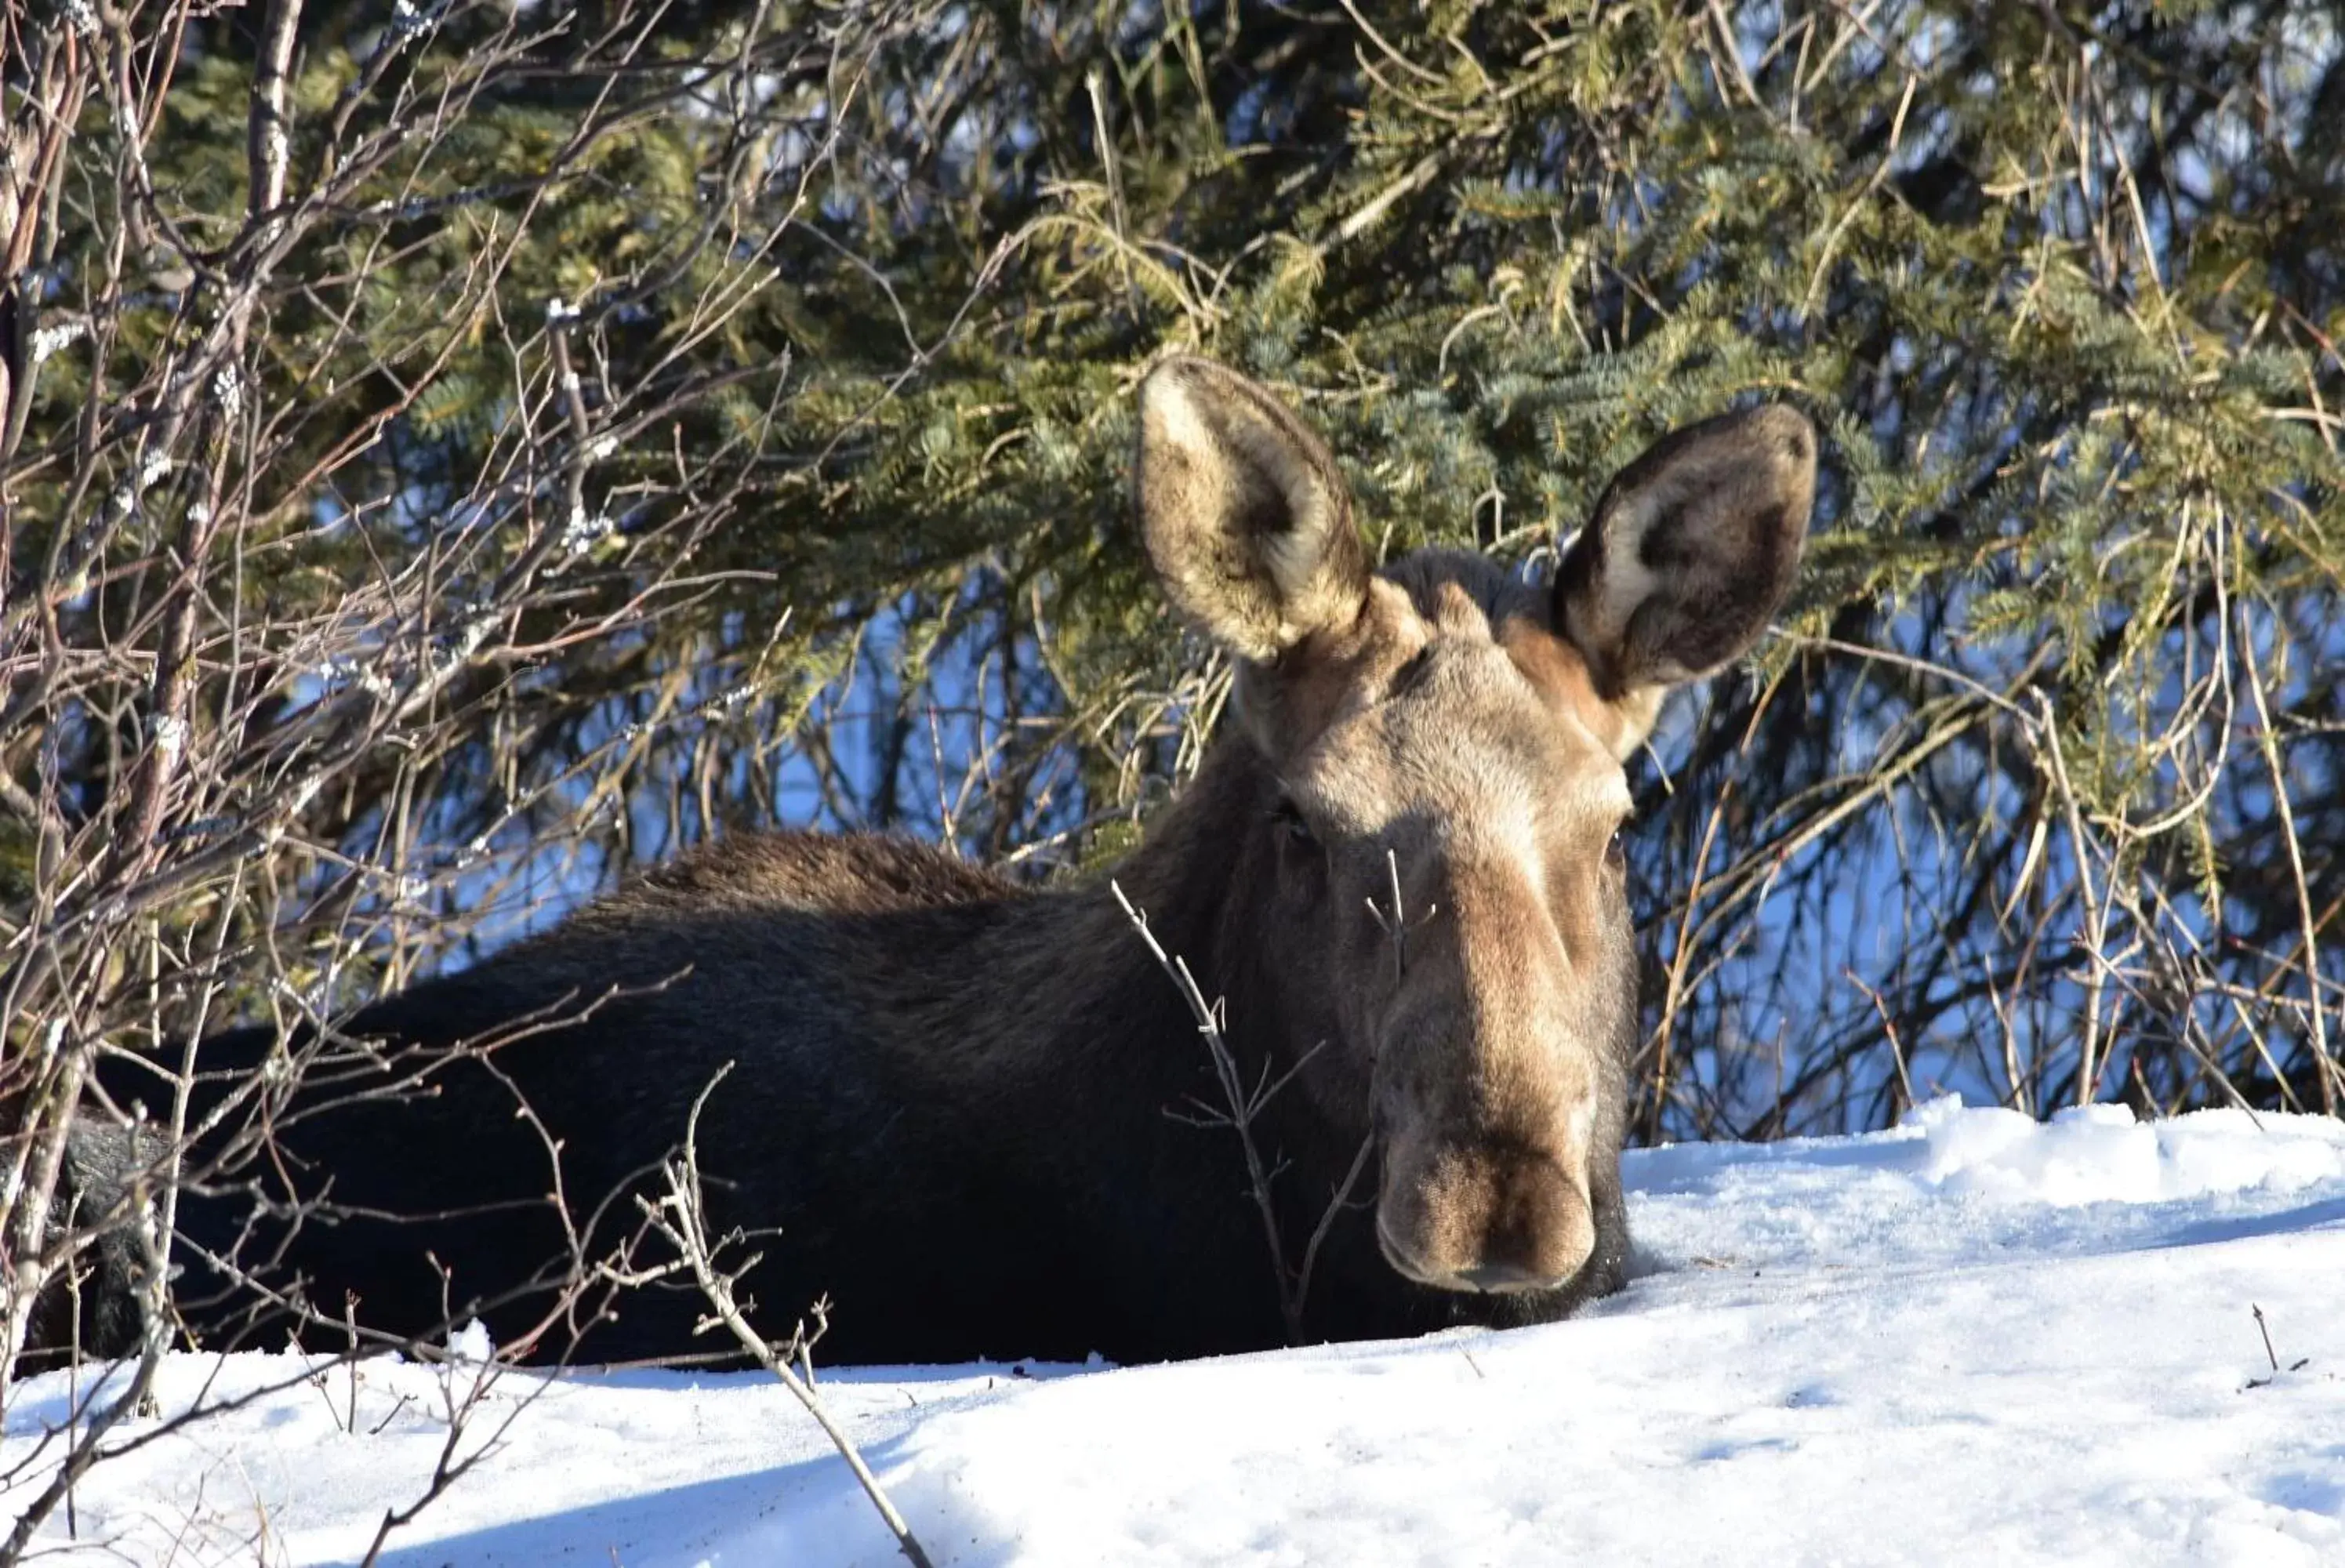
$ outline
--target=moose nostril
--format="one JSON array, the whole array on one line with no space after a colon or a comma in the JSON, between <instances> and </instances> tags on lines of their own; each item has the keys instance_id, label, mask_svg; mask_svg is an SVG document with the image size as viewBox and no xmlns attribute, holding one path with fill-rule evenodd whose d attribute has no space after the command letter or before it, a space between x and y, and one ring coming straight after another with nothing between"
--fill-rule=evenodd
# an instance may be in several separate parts
<instances>
[{"instance_id":1,"label":"moose nostril","mask_svg":"<svg viewBox=\"0 0 2345 1568\"><path fill-rule=\"evenodd\" d=\"M1518 1266L1508 1263L1492 1263L1460 1270L1457 1278L1477 1291L1490 1293L1552 1287L1560 1282L1536 1275Z\"/></svg>"},{"instance_id":2,"label":"moose nostril","mask_svg":"<svg viewBox=\"0 0 2345 1568\"><path fill-rule=\"evenodd\" d=\"M1598 1235L1588 1193L1554 1158L1524 1149L1451 1147L1419 1155L1388 1172L1388 1190L1380 1196L1376 1228L1384 1256L1396 1270L1411 1280L1440 1290L1493 1294L1559 1289L1576 1275L1593 1254Z\"/></svg>"}]
</instances>

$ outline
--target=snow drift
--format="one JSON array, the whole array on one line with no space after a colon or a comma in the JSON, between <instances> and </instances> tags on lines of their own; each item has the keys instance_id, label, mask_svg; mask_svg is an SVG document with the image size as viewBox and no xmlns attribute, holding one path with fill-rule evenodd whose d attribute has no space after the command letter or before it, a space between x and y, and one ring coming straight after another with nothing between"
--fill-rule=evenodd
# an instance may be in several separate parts
<instances>
[{"instance_id":1,"label":"snow drift","mask_svg":"<svg viewBox=\"0 0 2345 1568\"><path fill-rule=\"evenodd\" d=\"M1628 1290L1570 1323L1129 1370L978 1366L829 1372L827 1396L939 1563L1457 1564L1526 1563L2345 1563L2345 1126L2318 1118L2208 1112L2150 1125L2102 1107L2041 1124L1945 1100L1883 1135L1751 1146L1684 1146L1628 1156L1639 1276ZM384 1564L879 1565L901 1560L844 1468L783 1391L757 1375L506 1371L496 1378L459 1452L490 1452L386 1546ZM293 1385L166 1436L146 1419L77 1490L72 1541L61 1513L42 1538L66 1562L340 1563L362 1557L383 1514L421 1496L446 1442L442 1385L478 1371L382 1362L308 1381L292 1356L175 1357L160 1380L165 1415L294 1379ZM74 1389L61 1373L15 1390L5 1444L15 1507L40 1486L42 1434L66 1418Z\"/></svg>"}]
</instances>

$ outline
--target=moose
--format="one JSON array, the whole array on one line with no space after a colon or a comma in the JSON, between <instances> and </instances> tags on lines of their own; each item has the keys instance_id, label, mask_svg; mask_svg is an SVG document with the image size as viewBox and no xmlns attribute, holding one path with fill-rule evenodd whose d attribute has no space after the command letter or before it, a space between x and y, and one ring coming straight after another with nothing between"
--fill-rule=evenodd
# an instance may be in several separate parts
<instances>
[{"instance_id":1,"label":"moose","mask_svg":"<svg viewBox=\"0 0 2345 1568\"><path fill-rule=\"evenodd\" d=\"M1817 438L1798 411L1764 405L1677 430L1618 474L1546 583L1456 549L1424 548L1374 570L1350 492L1324 442L1269 390L1213 361L1175 356L1140 384L1135 486L1141 540L1172 609L1233 658L1232 713L1196 775L1111 875L1036 889L898 837L791 833L731 835L653 871L543 934L366 1007L328 1034L353 1046L328 1094L307 1081L270 1113L265 1156L180 1198L178 1293L184 1320L229 1343L254 1296L320 1322L419 1339L478 1313L501 1340L583 1361L672 1357L706 1350L692 1281L646 1267L549 1331L543 1299L632 1227L691 1118L712 1229L737 1228L758 1259L741 1287L775 1331L827 1296L827 1360L920 1363L1025 1355L1139 1361L1560 1317L1622 1283L1629 1240L1619 1168L1638 1015L1637 960L1621 845L1632 803L1625 770L1670 689L1721 669L1759 637L1795 574L1812 498ZM1138 925L1193 975L1240 1080L1277 1085L1247 1128L1265 1167L1254 1192L1230 1129L1180 1109L1213 1100L1213 1067L1194 1016ZM244 1028L203 1042L198 1075L234 1083L321 1033ZM1297 1304L1265 1249L1266 1218L1292 1270L1313 1239L1312 1275Z\"/></svg>"}]
</instances>

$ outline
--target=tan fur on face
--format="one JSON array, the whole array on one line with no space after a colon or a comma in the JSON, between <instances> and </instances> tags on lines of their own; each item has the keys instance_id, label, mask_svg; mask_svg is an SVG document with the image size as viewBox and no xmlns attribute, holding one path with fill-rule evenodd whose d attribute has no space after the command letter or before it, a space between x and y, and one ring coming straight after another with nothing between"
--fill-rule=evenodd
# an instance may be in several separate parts
<instances>
[{"instance_id":1,"label":"tan fur on face","mask_svg":"<svg viewBox=\"0 0 2345 1568\"><path fill-rule=\"evenodd\" d=\"M1365 998L1354 1028L1376 1042L1375 1091L1387 1130L1377 1232L1394 1266L1428 1284L1490 1290L1552 1286L1572 1275L1595 1246L1589 1164L1609 1152L1595 1124L1631 986L1625 899L1605 848L1630 803L1616 749L1642 733L1631 717L1599 701L1578 652L1538 623L1545 595L1472 555L1428 551L1377 579L1355 623L1244 680L1246 722L1327 845L1337 916L1368 930L1365 896L1390 905L1383 853L1392 852L1411 926L1400 984Z\"/></svg>"},{"instance_id":2,"label":"tan fur on face","mask_svg":"<svg viewBox=\"0 0 2345 1568\"><path fill-rule=\"evenodd\" d=\"M1282 962L1311 966L1310 986L1330 997L1384 1136L1376 1231L1388 1261L1413 1280L1450 1290L1531 1290L1562 1287L1599 1246L1594 1171L1617 1165L1636 1017L1635 966L1622 870L1608 848L1631 804L1622 764L1649 736L1669 688L1723 665L1760 634L1796 568L1814 480L1815 434L1802 415L1780 407L1725 416L1668 436L1617 478L1548 588L1525 584L1471 553L1422 550L1370 578L1335 460L1308 430L1258 387L1200 360L1172 359L1143 385L1138 485L1142 530L1169 597L1198 626L1241 657L1234 707L1247 736L1284 792L1277 809L1298 848L1281 860ZM1320 1094L1338 1073L1303 1079Z\"/></svg>"}]
</instances>

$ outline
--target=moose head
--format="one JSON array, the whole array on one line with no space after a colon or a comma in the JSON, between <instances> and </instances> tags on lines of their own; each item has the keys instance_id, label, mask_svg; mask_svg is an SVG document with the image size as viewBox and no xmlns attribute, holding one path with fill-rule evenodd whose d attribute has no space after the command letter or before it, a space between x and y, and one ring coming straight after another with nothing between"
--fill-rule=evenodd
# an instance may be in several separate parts
<instances>
[{"instance_id":1,"label":"moose head","mask_svg":"<svg viewBox=\"0 0 2345 1568\"><path fill-rule=\"evenodd\" d=\"M1374 1229L1386 1260L1408 1280L1447 1291L1541 1292L1567 1288L1597 1254L1605 1199L1618 1211L1618 1160L1638 1018L1635 952L1621 845L1632 803L1624 764L1650 733L1667 692L1719 670L1753 643L1787 591L1799 560L1813 490L1816 437L1807 419L1781 405L1729 414L1675 431L1617 475L1547 584L1531 585L1474 553L1427 548L1374 571L1348 489L1325 445L1269 391L1213 362L1177 357L1155 367L1141 388L1137 495L1145 548L1174 608L1239 661L1233 706L1265 785L1241 860L1264 867L1248 925L1287 1015L1326 1041L1298 1082L1330 1118L1375 1129L1381 1156Z\"/></svg>"}]
</instances>

